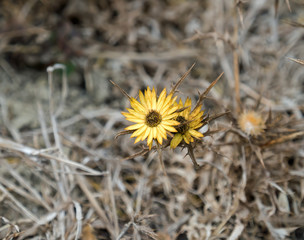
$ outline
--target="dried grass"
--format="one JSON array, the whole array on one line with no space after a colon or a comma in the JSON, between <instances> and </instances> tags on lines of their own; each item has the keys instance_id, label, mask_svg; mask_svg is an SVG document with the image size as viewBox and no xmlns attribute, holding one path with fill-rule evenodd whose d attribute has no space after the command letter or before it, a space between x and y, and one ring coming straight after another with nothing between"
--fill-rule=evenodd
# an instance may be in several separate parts
<instances>
[{"instance_id":1,"label":"dried grass","mask_svg":"<svg viewBox=\"0 0 304 240\"><path fill-rule=\"evenodd\" d=\"M303 239L304 195L304 120L304 90L303 1L219 1L173 1L149 0L79 1L4 1L0 2L0 135L0 238L8 240L17 239L190 239ZM136 97L138 91L149 85L160 89L173 86L195 61L196 65L176 91L183 97L190 96L194 100L203 101L206 114L217 119L206 125L203 142L196 142L193 153L200 167L195 168L186 150L162 150L165 173L159 163L157 148L149 151L141 144L134 145L128 136L115 137L127 124L120 112L129 102L109 80L115 81L130 96ZM252 109L260 112L267 126L262 136L248 136L240 130L237 121L240 112ZM221 72L225 73L209 92L208 86Z\"/></svg>"}]
</instances>

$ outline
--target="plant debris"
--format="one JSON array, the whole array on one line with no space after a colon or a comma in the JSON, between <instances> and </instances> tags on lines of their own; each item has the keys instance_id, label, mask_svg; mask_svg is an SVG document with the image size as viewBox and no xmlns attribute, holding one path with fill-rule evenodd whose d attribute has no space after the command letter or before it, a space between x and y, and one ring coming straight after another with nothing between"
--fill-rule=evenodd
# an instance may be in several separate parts
<instances>
[{"instance_id":1,"label":"plant debris","mask_svg":"<svg viewBox=\"0 0 304 240\"><path fill-rule=\"evenodd\" d=\"M127 239L193 240L210 239L302 239L304 208L304 69L303 26L304 6L302 1L226 1L142 0L84 1L78 0L38 1L2 0L0 6L0 239L86 239L90 240ZM144 142L135 143L125 134L133 134L134 130L123 130L129 125L122 113L129 105L130 99L149 87L159 93L164 88L182 100L174 115L183 117L176 126L183 135L192 127L196 132L186 136L170 149L173 131L150 147ZM184 114L199 109L199 123Z\"/></svg>"}]
</instances>

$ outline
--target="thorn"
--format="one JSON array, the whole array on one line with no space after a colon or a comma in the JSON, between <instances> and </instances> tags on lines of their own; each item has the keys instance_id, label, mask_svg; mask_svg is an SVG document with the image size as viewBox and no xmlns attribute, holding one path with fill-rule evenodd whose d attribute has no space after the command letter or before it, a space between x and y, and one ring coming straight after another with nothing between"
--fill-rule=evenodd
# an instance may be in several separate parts
<instances>
[{"instance_id":1,"label":"thorn","mask_svg":"<svg viewBox=\"0 0 304 240\"><path fill-rule=\"evenodd\" d=\"M188 76L192 69L195 65L197 63L193 63L189 70L184 73L183 75L173 87L171 91L170 90L170 94L174 95L173 94L177 91L177 89L179 86L187 76Z\"/></svg>"},{"instance_id":2,"label":"thorn","mask_svg":"<svg viewBox=\"0 0 304 240\"><path fill-rule=\"evenodd\" d=\"M130 100L131 98L121 87L111 80L109 80L114 86L118 88L121 92L122 93Z\"/></svg>"}]
</instances>

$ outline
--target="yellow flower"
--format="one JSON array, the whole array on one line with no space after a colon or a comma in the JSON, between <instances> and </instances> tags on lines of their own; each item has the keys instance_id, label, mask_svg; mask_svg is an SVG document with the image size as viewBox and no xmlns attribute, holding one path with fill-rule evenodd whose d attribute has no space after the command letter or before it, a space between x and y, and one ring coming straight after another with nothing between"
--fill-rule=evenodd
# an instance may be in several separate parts
<instances>
[{"instance_id":1,"label":"yellow flower","mask_svg":"<svg viewBox=\"0 0 304 240\"><path fill-rule=\"evenodd\" d=\"M162 92L157 99L155 88L151 91L149 87L148 87L144 94L139 90L139 98L140 102L134 98L130 98L130 102L132 109L127 108L128 112L122 112L126 119L137 124L129 126L124 129L134 131L131 137L137 137L135 143L145 140L147 137L147 144L151 150L152 144L155 138L159 144L162 144L163 139L167 139L167 132L176 132L176 129L172 126L176 126L180 123L174 120L173 120L177 115L176 111L179 107L173 103L175 103L176 97L172 98L173 94L172 93L167 96L166 88Z\"/></svg>"},{"instance_id":2,"label":"yellow flower","mask_svg":"<svg viewBox=\"0 0 304 240\"><path fill-rule=\"evenodd\" d=\"M191 99L187 97L187 98L184 105L183 104L181 98L178 104L177 103L175 104L179 107L177 108L180 109L187 107L185 110L179 113L175 120L179 122L180 123L179 125L175 127L177 131L174 135L173 139L172 139L170 144L171 148L175 148L180 144L183 139L186 144L189 144L194 141L194 138L200 139L199 138L203 137L203 134L197 131L203 125L201 121L202 121L202 117L204 112L202 111L201 110L202 104L198 105L191 113Z\"/></svg>"},{"instance_id":3,"label":"yellow flower","mask_svg":"<svg viewBox=\"0 0 304 240\"><path fill-rule=\"evenodd\" d=\"M264 130L266 126L265 127L265 122L262 118L260 114L254 111L249 111L247 112L243 112L238 119L238 124L242 131L249 135L253 135L256 136L261 134Z\"/></svg>"}]
</instances>

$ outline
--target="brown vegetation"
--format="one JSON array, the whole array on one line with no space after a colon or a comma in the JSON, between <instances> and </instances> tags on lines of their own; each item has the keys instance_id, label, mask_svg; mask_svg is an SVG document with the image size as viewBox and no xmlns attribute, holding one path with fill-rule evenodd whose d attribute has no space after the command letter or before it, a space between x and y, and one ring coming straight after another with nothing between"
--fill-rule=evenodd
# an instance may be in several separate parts
<instances>
[{"instance_id":1,"label":"brown vegetation","mask_svg":"<svg viewBox=\"0 0 304 240\"><path fill-rule=\"evenodd\" d=\"M304 47L304 5L302 0L203 1L165 0L60 0L56 1L44 0L15 1L1 0L0 6L0 238L8 240L19 239L177 239L303 239L304 199ZM129 104L128 99L110 81L116 82L132 98L148 86L161 90L165 87L170 90L195 61L195 66L180 85L177 92L184 100L188 95L195 102L203 97L203 109L211 121L204 122L205 137L181 149L148 149L143 141L133 145L134 140L125 135L115 138L128 124L121 113ZM241 113L257 111L260 127L257 135L239 127ZM223 77L211 88L207 87L223 72ZM165 168L158 162L160 152ZM208 95L202 94L208 89Z\"/></svg>"}]
</instances>

